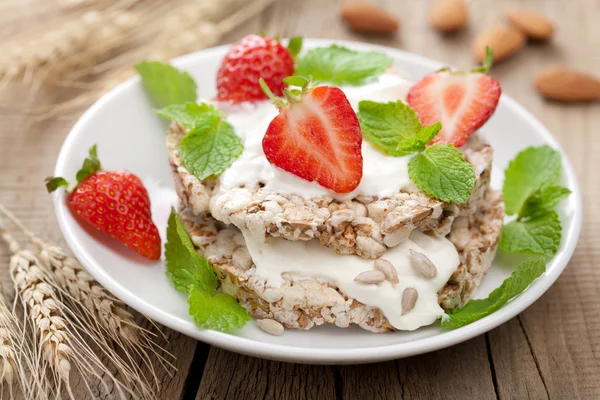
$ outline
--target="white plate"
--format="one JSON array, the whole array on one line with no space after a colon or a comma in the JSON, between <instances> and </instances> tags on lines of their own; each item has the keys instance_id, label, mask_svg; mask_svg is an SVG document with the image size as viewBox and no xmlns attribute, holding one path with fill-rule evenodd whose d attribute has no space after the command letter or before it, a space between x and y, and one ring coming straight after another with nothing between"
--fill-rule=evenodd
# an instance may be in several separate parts
<instances>
[{"instance_id":1,"label":"white plate","mask_svg":"<svg viewBox=\"0 0 600 400\"><path fill-rule=\"evenodd\" d=\"M542 295L558 277L571 257L579 235L581 222L581 201L580 192L572 166L563 152L563 184L571 189L573 194L561 204L560 213L563 224L563 240L558 255L547 264L547 272L519 297L488 317L457 330L443 330L438 326L425 327L413 332L374 334L355 328L347 329L325 326L306 331L287 330L282 337L274 337L262 332L252 322L236 333L225 333L197 329L188 314L185 296L175 290L165 275L163 262L145 262L120 245L79 224L66 207L64 192L54 194L56 214L65 239L81 262L96 279L116 296L138 311L168 327L213 345L244 354L285 361L312 363L343 364L373 362L410 356L454 345L494 328L521 312ZM144 179L172 188L169 164L164 143L166 123L155 115L138 78L132 78L114 89L97 102L81 117L68 136L61 150L54 175L72 179L91 145L95 143L105 169L128 169ZM526 146L546 144L559 148L553 137L534 117L508 96L502 95L498 108L482 132L495 148L493 186L501 187L503 171L510 159ZM181 57L173 61L175 66L189 71L198 84L200 97L215 96L215 77L219 62L230 46L221 46ZM383 51L395 58L395 65L416 79L441 67L441 63L395 49L361 43L334 41L354 49ZM476 295L483 298L507 277L515 265L515 260L500 255ZM172 196L163 191L164 196L153 196L153 216L158 225L164 224ZM329 40L305 39L305 49L335 43Z\"/></svg>"}]
</instances>

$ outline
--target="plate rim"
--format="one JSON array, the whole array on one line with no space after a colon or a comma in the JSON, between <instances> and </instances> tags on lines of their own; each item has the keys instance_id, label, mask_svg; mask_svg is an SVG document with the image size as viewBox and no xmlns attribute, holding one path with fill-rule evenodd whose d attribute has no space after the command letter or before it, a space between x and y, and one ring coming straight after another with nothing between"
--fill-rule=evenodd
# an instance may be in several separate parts
<instances>
[{"instance_id":1,"label":"plate rim","mask_svg":"<svg viewBox=\"0 0 600 400\"><path fill-rule=\"evenodd\" d=\"M402 358L425 353L456 345L497 327L525 310L547 291L559 277L568 264L576 247L580 235L582 220L582 203L581 190L573 166L563 149L545 126L532 114L507 94L503 93L500 101L532 125L546 142L561 153L564 171L573 193L575 211L569 225L563 228L564 250L547 263L547 272L523 293L496 312L478 321L460 328L408 342L367 347L334 349L299 347L265 342L221 332L197 329L192 323L183 325L168 313L145 302L134 295L114 280L77 245L76 238L65 217L67 210L63 200L64 195L61 190L53 193L53 203L57 220L64 238L72 251L89 273L112 294L142 314L174 330L196 339L224 349L247 355L281 361L316 364L351 364L370 363ZM55 176L59 176L66 162L66 157L83 127L96 111L129 87L141 81L136 75L110 90L85 111L71 129L61 147L54 170ZM331 39L304 38L304 42L317 46L326 46L334 43L357 48L385 51L396 60L403 58L431 65L433 70L445 64L421 55L390 47L362 42ZM175 58L171 62L177 66L200 54L219 52L232 45L226 44L201 50Z\"/></svg>"}]
</instances>

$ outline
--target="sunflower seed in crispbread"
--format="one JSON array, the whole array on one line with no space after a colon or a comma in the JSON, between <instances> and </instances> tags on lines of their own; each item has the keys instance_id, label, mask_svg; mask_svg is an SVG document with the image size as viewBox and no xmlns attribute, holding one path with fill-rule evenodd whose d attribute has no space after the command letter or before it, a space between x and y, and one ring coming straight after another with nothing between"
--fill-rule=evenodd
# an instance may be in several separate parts
<instances>
[{"instance_id":1,"label":"sunflower seed in crispbread","mask_svg":"<svg viewBox=\"0 0 600 400\"><path fill-rule=\"evenodd\" d=\"M416 303L418 296L418 292L413 288L408 288L406 289L405 289L402 295L401 305L402 309L402 314L404 314L412 310L414 307Z\"/></svg>"},{"instance_id":2,"label":"sunflower seed in crispbread","mask_svg":"<svg viewBox=\"0 0 600 400\"><path fill-rule=\"evenodd\" d=\"M385 280L385 275L382 271L376 270L371 270L360 273L353 280L360 283L369 284L379 284Z\"/></svg>"},{"instance_id":3,"label":"sunflower seed in crispbread","mask_svg":"<svg viewBox=\"0 0 600 400\"><path fill-rule=\"evenodd\" d=\"M398 284L399 282L397 271L394 267L389 261L385 259L380 258L375 261L374 266L375 269L384 273L386 279L393 284Z\"/></svg>"},{"instance_id":4,"label":"sunflower seed in crispbread","mask_svg":"<svg viewBox=\"0 0 600 400\"><path fill-rule=\"evenodd\" d=\"M437 269L428 257L423 254L412 249L410 249L411 262L412 266L416 269L419 274L426 279L430 279L434 278L437 274Z\"/></svg>"},{"instance_id":5,"label":"sunflower seed in crispbread","mask_svg":"<svg viewBox=\"0 0 600 400\"><path fill-rule=\"evenodd\" d=\"M269 334L277 336L281 336L284 332L284 328L282 324L272 319L256 319L256 324L260 329Z\"/></svg>"}]
</instances>

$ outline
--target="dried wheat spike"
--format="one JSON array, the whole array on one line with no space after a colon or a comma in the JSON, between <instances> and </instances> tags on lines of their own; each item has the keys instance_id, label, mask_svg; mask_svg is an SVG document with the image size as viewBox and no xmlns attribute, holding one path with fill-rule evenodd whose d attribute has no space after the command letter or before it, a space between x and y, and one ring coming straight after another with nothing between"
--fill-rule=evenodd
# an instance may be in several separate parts
<instances>
[{"instance_id":1,"label":"dried wheat spike","mask_svg":"<svg viewBox=\"0 0 600 400\"><path fill-rule=\"evenodd\" d=\"M53 244L43 242L30 231L8 210L0 203L0 212L7 216L14 224L18 226L37 248L40 265L47 272L63 301L73 310L80 310L77 314L85 324L88 331L93 332L98 340L104 336L122 348L125 359L119 361L127 364L133 382L141 382L147 396L153 393L147 388L152 385L135 356L139 356L150 373L156 388L160 387L155 368L150 355L154 354L161 366L171 375L176 369L166 357L175 358L169 353L160 347L154 340L154 334L138 325L123 303L116 299L89 274L81 265L77 259L68 255L63 248ZM107 347L115 344L106 342Z\"/></svg>"},{"instance_id":2,"label":"dried wheat spike","mask_svg":"<svg viewBox=\"0 0 600 400\"><path fill-rule=\"evenodd\" d=\"M26 345L23 341L23 336L15 314L7 307L0 285L0 389L3 389L5 385L8 385L10 399L14 398L13 387L17 382L20 386L21 391L26 398L30 398L37 381L34 377L31 370L33 355Z\"/></svg>"},{"instance_id":3,"label":"dried wheat spike","mask_svg":"<svg viewBox=\"0 0 600 400\"><path fill-rule=\"evenodd\" d=\"M130 385L125 385L114 376L88 344L89 340L102 351L102 343L83 326L78 328L86 334L85 339L72 325L78 320L69 315L68 309L57 296L56 292L40 265L39 259L31 251L20 249L17 243L5 229L0 228L0 235L7 244L12 254L9 265L9 272L16 290L17 299L23 308L26 323L36 339L32 341L34 346L33 353L37 355L34 361L34 370L44 377L43 371L49 366L52 381L42 385L51 389L56 397L60 397L63 386L69 397L74 399L70 384L71 369L75 366L88 389L90 377L95 377L103 386L106 392L110 392L106 379L110 382L119 396L125 396L125 392L134 393ZM103 351L102 356L108 358L127 382L131 381L131 370L110 353ZM35 393L30 398L43 397L43 393ZM149 391L144 387L141 394L145 394Z\"/></svg>"}]
</instances>

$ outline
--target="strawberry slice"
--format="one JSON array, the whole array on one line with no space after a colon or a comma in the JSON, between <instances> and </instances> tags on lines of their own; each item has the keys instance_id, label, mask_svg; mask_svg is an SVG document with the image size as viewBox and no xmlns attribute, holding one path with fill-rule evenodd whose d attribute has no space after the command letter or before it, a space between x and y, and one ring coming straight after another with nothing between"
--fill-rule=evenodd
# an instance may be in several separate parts
<instances>
[{"instance_id":1,"label":"strawberry slice","mask_svg":"<svg viewBox=\"0 0 600 400\"><path fill-rule=\"evenodd\" d=\"M299 77L289 77L284 82L301 87L301 90L284 90L285 100L275 97L262 79L260 84L267 95L281 111L270 124L262 141L263 150L269 162L282 169L308 181L315 181L321 185L338 193L348 193L355 189L361 181L363 170L363 162L361 150L362 142L362 135L358 119L344 93L339 88L327 86L311 87L309 81Z\"/></svg>"},{"instance_id":2,"label":"strawberry slice","mask_svg":"<svg viewBox=\"0 0 600 400\"><path fill-rule=\"evenodd\" d=\"M452 144L458 147L462 146L473 132L482 126L493 114L497 106L501 93L500 83L485 74L491 65L491 59L484 66L470 72L454 71L440 71L426 76L410 88L407 98L407 102L416 112L423 125L430 125L439 121L442 125L442 129L431 143L445 143Z\"/></svg>"}]
</instances>

